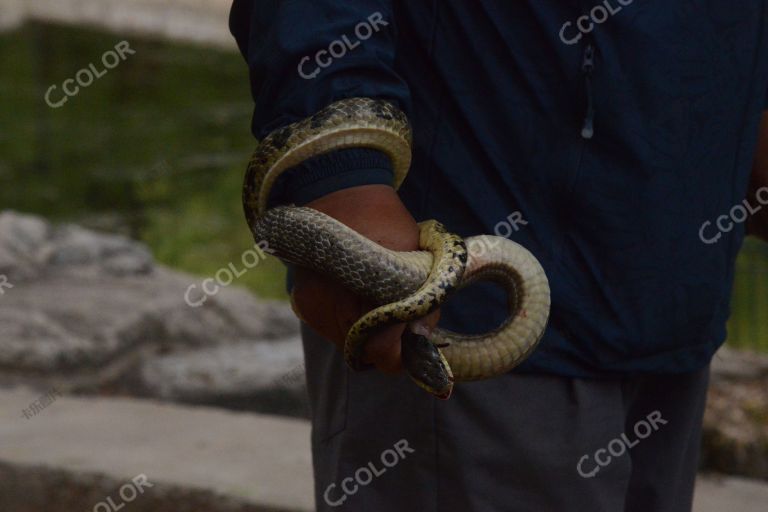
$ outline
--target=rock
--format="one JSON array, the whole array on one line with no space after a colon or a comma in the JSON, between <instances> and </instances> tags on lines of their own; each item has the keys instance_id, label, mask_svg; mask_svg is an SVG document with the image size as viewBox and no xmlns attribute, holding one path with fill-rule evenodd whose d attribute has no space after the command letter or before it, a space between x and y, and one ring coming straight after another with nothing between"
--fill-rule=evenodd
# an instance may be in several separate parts
<instances>
[{"instance_id":1,"label":"rock","mask_svg":"<svg viewBox=\"0 0 768 512\"><path fill-rule=\"evenodd\" d=\"M25 18L25 12L22 0L2 0L0 3L1 8L0 9L0 33L6 31L14 30L22 24Z\"/></svg>"},{"instance_id":2,"label":"rock","mask_svg":"<svg viewBox=\"0 0 768 512\"><path fill-rule=\"evenodd\" d=\"M719 380L725 379L736 380L768 378L768 356L747 351L732 350L727 348L721 348L713 360L711 365L712 371L712 378Z\"/></svg>"},{"instance_id":3,"label":"rock","mask_svg":"<svg viewBox=\"0 0 768 512\"><path fill-rule=\"evenodd\" d=\"M713 361L711 382L704 421L702 465L709 470L757 478L768 479L768 357L760 354L721 349Z\"/></svg>"},{"instance_id":4,"label":"rock","mask_svg":"<svg viewBox=\"0 0 768 512\"><path fill-rule=\"evenodd\" d=\"M13 212L2 212L0 216L0 275L4 275L12 282L19 282L34 278L38 275L41 265L39 254L42 247L49 238L49 227L45 222L38 218L20 215Z\"/></svg>"},{"instance_id":5,"label":"rock","mask_svg":"<svg viewBox=\"0 0 768 512\"><path fill-rule=\"evenodd\" d=\"M29 20L51 23L63 23L101 27L123 35L141 35L195 43L235 50L234 40L229 31L227 22L232 0L168 0L164 1L130 0L0 0L0 30L15 28L23 22Z\"/></svg>"},{"instance_id":6,"label":"rock","mask_svg":"<svg viewBox=\"0 0 768 512\"><path fill-rule=\"evenodd\" d=\"M285 302L271 301L255 301L253 295L246 290L241 288L232 287L214 297L213 306L221 308L228 312L244 333L248 333L255 338L262 337L266 339L276 339L293 334L298 334L298 321L290 307Z\"/></svg>"},{"instance_id":7,"label":"rock","mask_svg":"<svg viewBox=\"0 0 768 512\"><path fill-rule=\"evenodd\" d=\"M22 409L40 398L38 391L21 388L0 391L0 508L4 512L209 512L297 512L314 510L309 422L254 414L245 414L204 407L189 407L121 397L72 397L63 395L29 418L22 416ZM141 493L118 492L124 485L144 483Z\"/></svg>"},{"instance_id":8,"label":"rock","mask_svg":"<svg viewBox=\"0 0 768 512\"><path fill-rule=\"evenodd\" d=\"M87 354L90 346L86 341L70 333L55 321L43 313L13 308L1 308L0 313L0 325L2 329L2 338L0 356L0 365L7 366L34 368L52 367L58 364L66 364L67 357L75 357L79 354ZM35 350L30 350L29 339L34 339Z\"/></svg>"},{"instance_id":9,"label":"rock","mask_svg":"<svg viewBox=\"0 0 768 512\"><path fill-rule=\"evenodd\" d=\"M257 410L261 412L299 416L307 416L302 345L299 337L265 343L244 343L197 350L162 356L147 362L141 369L141 382L149 395L173 401L200 404L212 404L237 409Z\"/></svg>"},{"instance_id":10,"label":"rock","mask_svg":"<svg viewBox=\"0 0 768 512\"><path fill-rule=\"evenodd\" d=\"M191 307L184 296L191 285L200 283L203 278L176 272L155 263L146 246L121 236L99 233L70 225L54 227L37 217L5 212L0 215L0 268L13 287L0 294L0 374L12 375L12 380L49 382L56 379L79 383L75 388L81 391L97 391L114 382L134 381L144 361L158 351L178 353L200 347L213 348L243 343L256 344L298 335L298 322L286 303L260 300L244 289L224 287L198 307ZM122 386L121 392L132 393L132 389ZM229 361L223 354L217 361ZM238 355L243 349L234 349Z\"/></svg>"},{"instance_id":11,"label":"rock","mask_svg":"<svg viewBox=\"0 0 768 512\"><path fill-rule=\"evenodd\" d=\"M49 265L98 265L104 271L110 274L118 276L149 273L153 267L153 259L150 252L144 245L119 236L95 233L76 226L63 226L55 231L49 243L44 247L42 258Z\"/></svg>"},{"instance_id":12,"label":"rock","mask_svg":"<svg viewBox=\"0 0 768 512\"><path fill-rule=\"evenodd\" d=\"M0 273L6 276L10 282L22 282L35 279L49 266L98 266L101 271L117 276L149 273L153 267L153 260L149 251L144 245L122 237L89 231L74 225L69 225L53 228L40 218L22 215L12 212L3 212L0 216Z\"/></svg>"}]
</instances>

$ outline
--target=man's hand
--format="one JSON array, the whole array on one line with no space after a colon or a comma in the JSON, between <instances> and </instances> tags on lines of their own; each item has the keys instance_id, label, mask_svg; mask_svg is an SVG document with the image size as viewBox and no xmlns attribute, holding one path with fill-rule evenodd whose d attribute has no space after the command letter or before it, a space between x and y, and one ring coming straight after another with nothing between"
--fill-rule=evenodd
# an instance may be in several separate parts
<instances>
[{"instance_id":1,"label":"man's hand","mask_svg":"<svg viewBox=\"0 0 768 512\"><path fill-rule=\"evenodd\" d=\"M755 161L750 190L750 199L755 198L759 191L764 188L768 190L768 111L763 114L760 130L757 153ZM749 234L757 236L768 241L768 206L763 206L762 210L750 218L747 225L747 230ZM762 192L761 197L768 196L767 192Z\"/></svg>"},{"instance_id":2,"label":"man's hand","mask_svg":"<svg viewBox=\"0 0 768 512\"><path fill-rule=\"evenodd\" d=\"M334 218L380 245L398 251L419 250L419 229L414 219L402 203L393 188L385 185L368 185L341 190L322 197L306 205ZM343 349L345 335L354 322L373 307L329 278L307 269L297 268L292 299L294 308L301 318L317 332ZM398 324L384 329L371 338L366 347L364 359L366 363L373 364L380 370L389 373L399 372L401 368L401 351L400 338L405 328L405 324ZM439 317L439 310L421 321L430 328L434 327Z\"/></svg>"}]
</instances>

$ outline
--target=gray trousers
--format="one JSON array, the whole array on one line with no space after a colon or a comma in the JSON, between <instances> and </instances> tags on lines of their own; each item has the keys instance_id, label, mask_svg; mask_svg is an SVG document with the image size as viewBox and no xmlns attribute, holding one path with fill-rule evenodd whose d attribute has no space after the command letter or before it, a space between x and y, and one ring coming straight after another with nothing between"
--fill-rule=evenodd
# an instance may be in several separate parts
<instances>
[{"instance_id":1,"label":"gray trousers","mask_svg":"<svg viewBox=\"0 0 768 512\"><path fill-rule=\"evenodd\" d=\"M709 368L692 374L652 376L599 381L540 375L509 374L483 382L457 384L450 401L438 401L415 386L407 377L389 377L374 371L354 372L348 370L336 348L304 327L303 334L313 426L312 441L317 511L424 512L690 512L699 452L702 422Z\"/></svg>"}]
</instances>

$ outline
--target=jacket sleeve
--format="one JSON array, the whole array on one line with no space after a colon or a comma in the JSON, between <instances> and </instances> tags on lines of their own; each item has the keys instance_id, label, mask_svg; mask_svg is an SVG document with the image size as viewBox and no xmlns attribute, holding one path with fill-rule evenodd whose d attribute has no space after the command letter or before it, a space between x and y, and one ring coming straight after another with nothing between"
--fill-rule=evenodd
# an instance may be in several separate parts
<instances>
[{"instance_id":1,"label":"jacket sleeve","mask_svg":"<svg viewBox=\"0 0 768 512\"><path fill-rule=\"evenodd\" d=\"M408 114L409 96L407 86L394 70L396 28L391 0L234 0L230 16L230 28L248 65L252 95L255 105L252 126L254 137L261 139L275 129L308 117L334 101L351 97L367 97L388 99ZM345 149L317 157L285 173L273 189L271 202L303 204L335 190L365 184L392 183L393 174L389 160L383 153L369 149Z\"/></svg>"}]
</instances>

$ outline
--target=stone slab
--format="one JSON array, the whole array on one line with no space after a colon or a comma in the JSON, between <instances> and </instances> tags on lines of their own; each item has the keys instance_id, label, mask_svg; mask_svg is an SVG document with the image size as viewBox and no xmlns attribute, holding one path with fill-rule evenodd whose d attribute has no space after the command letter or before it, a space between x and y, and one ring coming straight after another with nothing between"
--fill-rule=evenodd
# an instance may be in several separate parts
<instances>
[{"instance_id":1,"label":"stone slab","mask_svg":"<svg viewBox=\"0 0 768 512\"><path fill-rule=\"evenodd\" d=\"M143 473L151 483L161 486L212 492L266 510L308 511L313 509L309 422L254 414L235 413L216 409L187 407L155 403L151 401L119 398L86 398L58 397L44 409L28 419L21 415L41 394L23 389L0 391L0 464L19 468L41 467L76 475L102 475L114 482L126 482ZM4 499L0 494L0 510L13 512L2 504Z\"/></svg>"}]
</instances>

